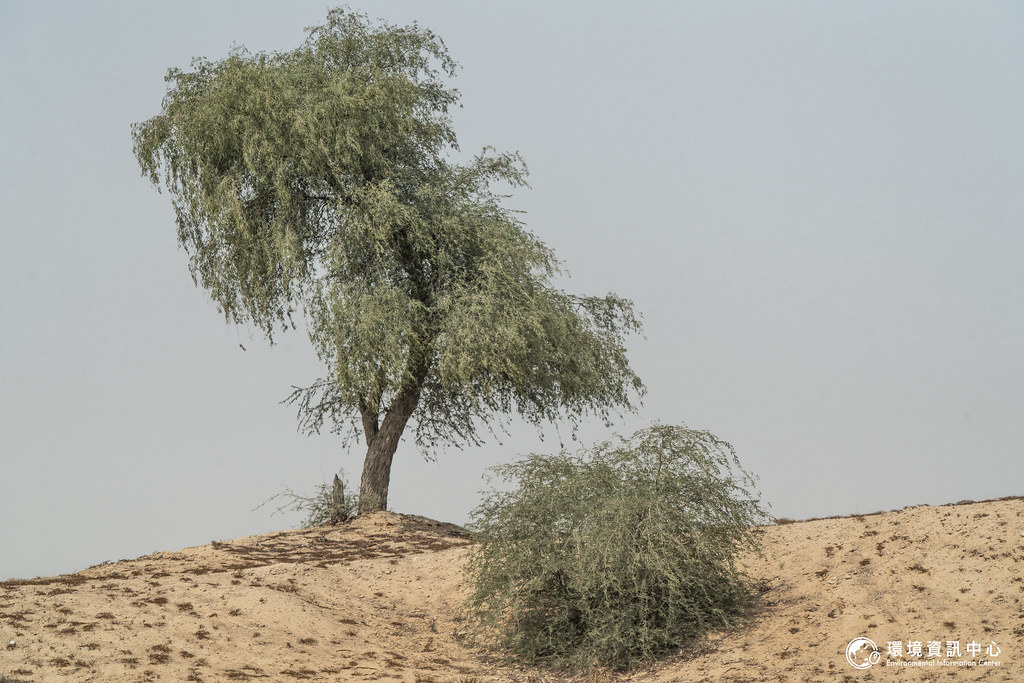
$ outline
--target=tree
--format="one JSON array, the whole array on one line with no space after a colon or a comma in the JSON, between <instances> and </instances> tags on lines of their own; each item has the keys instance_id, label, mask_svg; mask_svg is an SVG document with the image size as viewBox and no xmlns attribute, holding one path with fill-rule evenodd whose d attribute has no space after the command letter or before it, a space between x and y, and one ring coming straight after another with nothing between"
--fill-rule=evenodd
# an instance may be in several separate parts
<instances>
[{"instance_id":1,"label":"tree","mask_svg":"<svg viewBox=\"0 0 1024 683\"><path fill-rule=\"evenodd\" d=\"M459 94L444 84L457 68L439 37L417 26L374 25L365 16L337 9L294 51L254 54L237 47L223 60L194 59L191 71L169 70L161 114L132 126L134 150L145 177L172 195L179 242L189 256L193 281L207 289L229 323L255 325L273 345L274 333L296 327L292 317L301 311L314 346L327 371L322 379L292 394L303 429L318 432L326 422L348 437L361 432L367 449L360 487L360 510L385 509L393 457L408 422L414 420L417 444L424 449L441 442L478 444L481 427L490 430L498 416L515 412L534 424L565 418L575 426L587 414L608 419L610 411L629 410L644 388L625 357L624 336L640 329L631 302L611 294L603 297L574 296L553 286L561 264L490 188L495 182L524 187L527 169L519 156L487 149L463 165L447 158L458 148L449 113Z\"/></svg>"},{"instance_id":2,"label":"tree","mask_svg":"<svg viewBox=\"0 0 1024 683\"><path fill-rule=\"evenodd\" d=\"M741 468L732 446L708 432L688 429L684 426L654 425L626 439L620 438L574 454L534 455L492 469L499 478L514 485L487 493L470 526L476 540L470 556L467 607L477 638L496 644L520 660L583 669L596 665L620 668L651 659L709 631L734 625L755 596L755 587L737 566L736 559L759 547L752 527L769 521L755 488L755 479Z\"/></svg>"}]
</instances>

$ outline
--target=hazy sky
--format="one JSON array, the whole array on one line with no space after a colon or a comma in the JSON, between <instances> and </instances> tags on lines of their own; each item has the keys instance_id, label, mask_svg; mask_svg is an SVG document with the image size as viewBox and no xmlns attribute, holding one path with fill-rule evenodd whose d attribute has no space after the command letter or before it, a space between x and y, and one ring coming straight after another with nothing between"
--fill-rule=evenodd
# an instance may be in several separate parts
<instances>
[{"instance_id":1,"label":"hazy sky","mask_svg":"<svg viewBox=\"0 0 1024 683\"><path fill-rule=\"evenodd\" d=\"M440 34L462 67L454 84L464 96L454 122L467 155L486 145L523 153L533 185L508 201L566 264L572 291L626 295L645 316L645 337L631 339L632 360L650 390L638 415L621 420L625 434L653 420L705 428L732 442L778 517L803 518L1024 494L1024 11L1017 2L412 2L354 4L373 17L425 26ZM298 434L294 411L279 404L293 386L317 379L321 369L301 330L271 348L250 330L227 325L203 291L195 288L177 243L171 201L141 178L131 147L129 125L159 113L166 71L199 56L222 58L234 43L265 51L293 49L327 14L323 2L0 2L0 554L0 578L69 572L100 562L293 526L299 519L252 508L286 486L308 492L342 467L357 482L363 453L342 451L336 437ZM516 426L503 444L440 453L427 463L406 440L395 457L391 509L463 523L477 503L483 469L529 451L557 451L559 438ZM586 443L612 433L596 423L582 430Z\"/></svg>"}]
</instances>

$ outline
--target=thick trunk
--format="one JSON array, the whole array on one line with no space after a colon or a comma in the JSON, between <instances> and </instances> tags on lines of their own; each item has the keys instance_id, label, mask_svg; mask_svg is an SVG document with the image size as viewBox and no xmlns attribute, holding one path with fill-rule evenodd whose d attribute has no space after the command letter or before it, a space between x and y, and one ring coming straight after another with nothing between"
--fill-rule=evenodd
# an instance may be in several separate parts
<instances>
[{"instance_id":1,"label":"thick trunk","mask_svg":"<svg viewBox=\"0 0 1024 683\"><path fill-rule=\"evenodd\" d=\"M369 445L366 454L360 483L359 508L361 513L387 509L390 475L393 458L408 418L402 421L385 418L384 423ZM390 411L387 417L392 417Z\"/></svg>"},{"instance_id":2,"label":"thick trunk","mask_svg":"<svg viewBox=\"0 0 1024 683\"><path fill-rule=\"evenodd\" d=\"M418 403L423 381L426 375L425 362L412 376L411 380L395 399L378 426L378 414L369 410L361 410L365 435L367 442L367 449L360 483L359 506L360 513L387 509L390 476L393 458L404 430Z\"/></svg>"}]
</instances>

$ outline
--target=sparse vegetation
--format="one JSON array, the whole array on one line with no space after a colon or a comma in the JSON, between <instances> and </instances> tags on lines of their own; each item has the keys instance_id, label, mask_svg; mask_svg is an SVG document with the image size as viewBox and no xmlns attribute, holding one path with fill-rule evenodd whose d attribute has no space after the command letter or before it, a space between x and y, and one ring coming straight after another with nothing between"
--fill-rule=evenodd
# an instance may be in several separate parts
<instances>
[{"instance_id":1,"label":"sparse vegetation","mask_svg":"<svg viewBox=\"0 0 1024 683\"><path fill-rule=\"evenodd\" d=\"M300 523L301 528L308 528L344 522L355 514L358 509L358 496L347 491L345 477L335 474L331 487L322 482L312 496L303 496L288 488L264 502L259 507L281 498L286 501L274 510L273 514L278 514L286 511L305 512L307 517Z\"/></svg>"},{"instance_id":2,"label":"sparse vegetation","mask_svg":"<svg viewBox=\"0 0 1024 683\"><path fill-rule=\"evenodd\" d=\"M734 563L739 553L758 547L751 527L768 519L753 489L754 478L742 470L731 446L708 432L658 424L635 434L631 439L605 443L576 455L535 455L493 469L500 479L516 484L512 490L487 492L471 526L478 540L468 566L472 591L467 603L469 620L479 641L494 643L516 659L580 670L596 666L622 668L658 656L716 628L732 626L753 597L753 588Z\"/></svg>"}]
</instances>

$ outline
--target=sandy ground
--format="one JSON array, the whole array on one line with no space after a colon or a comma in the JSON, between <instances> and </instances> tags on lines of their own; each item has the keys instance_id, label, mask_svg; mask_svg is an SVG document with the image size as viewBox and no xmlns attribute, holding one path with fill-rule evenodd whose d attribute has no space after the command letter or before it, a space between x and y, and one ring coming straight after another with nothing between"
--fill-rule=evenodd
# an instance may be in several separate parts
<instances>
[{"instance_id":1,"label":"sandy ground","mask_svg":"<svg viewBox=\"0 0 1024 683\"><path fill-rule=\"evenodd\" d=\"M458 527L412 516L378 513L338 526L254 536L93 567L73 575L0 583L0 674L17 681L200 681L267 680L447 682L521 681L539 683L564 679L538 669L502 667L468 644L457 612L464 592L462 571L469 542ZM764 589L760 607L743 628L683 646L679 653L650 668L626 674L594 673L586 680L662 683L673 681L828 681L945 680L1024 681L1024 499L908 509L882 514L782 524L761 529L765 555L746 559L746 568ZM878 649L877 661L861 671L846 661L846 646L856 637L868 637ZM872 651L865 646L853 660L860 665ZM902 654L891 651L898 640Z\"/></svg>"}]
</instances>

